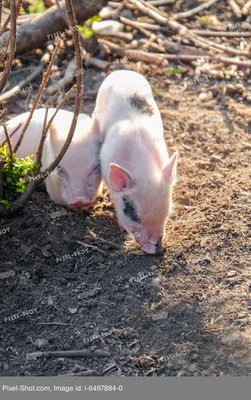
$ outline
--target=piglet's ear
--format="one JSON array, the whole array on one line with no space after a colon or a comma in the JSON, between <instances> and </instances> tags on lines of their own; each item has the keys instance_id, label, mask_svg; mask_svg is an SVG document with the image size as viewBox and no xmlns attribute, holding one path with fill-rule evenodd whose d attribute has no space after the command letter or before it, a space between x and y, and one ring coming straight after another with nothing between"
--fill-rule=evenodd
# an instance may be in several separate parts
<instances>
[{"instance_id":1,"label":"piglet's ear","mask_svg":"<svg viewBox=\"0 0 251 400\"><path fill-rule=\"evenodd\" d=\"M111 187L113 191L117 192L121 192L124 188L130 187L132 182L132 179L129 173L121 167L116 164L112 163L110 165L109 182Z\"/></svg>"},{"instance_id":2,"label":"piglet's ear","mask_svg":"<svg viewBox=\"0 0 251 400\"><path fill-rule=\"evenodd\" d=\"M172 184L175 182L176 174L176 168L177 164L178 152L175 152L172 156L168 161L166 165L164 166L162 170L163 176L164 179L167 184Z\"/></svg>"}]
</instances>

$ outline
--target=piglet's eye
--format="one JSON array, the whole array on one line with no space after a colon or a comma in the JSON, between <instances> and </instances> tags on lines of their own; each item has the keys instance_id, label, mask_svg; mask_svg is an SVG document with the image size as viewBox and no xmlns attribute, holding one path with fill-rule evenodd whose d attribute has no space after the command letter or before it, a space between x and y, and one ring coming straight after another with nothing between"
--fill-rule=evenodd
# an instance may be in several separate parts
<instances>
[{"instance_id":1,"label":"piglet's eye","mask_svg":"<svg viewBox=\"0 0 251 400\"><path fill-rule=\"evenodd\" d=\"M64 170L61 166L57 166L57 171L59 175L64 175Z\"/></svg>"}]
</instances>

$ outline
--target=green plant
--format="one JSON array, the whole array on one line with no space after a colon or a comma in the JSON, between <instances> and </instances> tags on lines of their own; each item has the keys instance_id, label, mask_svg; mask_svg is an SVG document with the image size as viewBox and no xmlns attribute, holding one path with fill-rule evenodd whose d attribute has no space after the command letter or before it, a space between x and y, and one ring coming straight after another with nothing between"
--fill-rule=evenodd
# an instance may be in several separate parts
<instances>
[{"instance_id":1,"label":"green plant","mask_svg":"<svg viewBox=\"0 0 251 400\"><path fill-rule=\"evenodd\" d=\"M169 67L169 69L172 75L176 76L177 73L181 73L182 72L182 68L179 66L177 67Z\"/></svg>"},{"instance_id":2,"label":"green plant","mask_svg":"<svg viewBox=\"0 0 251 400\"><path fill-rule=\"evenodd\" d=\"M32 156L25 157L24 159L19 159L14 152L11 159L8 150L8 145L6 144L0 148L0 156L4 163L4 172L3 183L4 187L7 187L13 190L17 193L23 193L27 186L27 182L23 178L24 176L33 175L37 171L39 167L34 161ZM5 200L1 200L1 204L7 204Z\"/></svg>"},{"instance_id":3,"label":"green plant","mask_svg":"<svg viewBox=\"0 0 251 400\"><path fill-rule=\"evenodd\" d=\"M7 200L0 200L0 204L3 204L5 207L7 211L11 211L12 209L11 203Z\"/></svg>"},{"instance_id":4,"label":"green plant","mask_svg":"<svg viewBox=\"0 0 251 400\"><path fill-rule=\"evenodd\" d=\"M82 34L85 38L89 38L94 35L93 34L92 26L93 22L97 22L101 20L100 16L98 15L96 15L87 20L83 26L78 26L78 29L81 35Z\"/></svg>"},{"instance_id":5,"label":"green plant","mask_svg":"<svg viewBox=\"0 0 251 400\"><path fill-rule=\"evenodd\" d=\"M28 11L30 14L43 12L45 9L45 8L43 0L35 0L34 4L33 4L28 7Z\"/></svg>"}]
</instances>

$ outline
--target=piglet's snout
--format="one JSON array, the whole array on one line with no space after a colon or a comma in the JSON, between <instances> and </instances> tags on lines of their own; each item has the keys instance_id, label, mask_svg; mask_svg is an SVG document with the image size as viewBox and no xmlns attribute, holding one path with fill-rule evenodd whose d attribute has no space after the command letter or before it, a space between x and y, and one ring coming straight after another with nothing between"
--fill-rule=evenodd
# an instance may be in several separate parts
<instances>
[{"instance_id":1,"label":"piglet's snout","mask_svg":"<svg viewBox=\"0 0 251 400\"><path fill-rule=\"evenodd\" d=\"M163 254L164 248L163 250L162 243L162 237L160 237L157 242L155 246L155 253L156 255L160 255Z\"/></svg>"},{"instance_id":2,"label":"piglet's snout","mask_svg":"<svg viewBox=\"0 0 251 400\"><path fill-rule=\"evenodd\" d=\"M163 253L162 241L162 237L159 237L157 241L155 240L149 240L140 243L143 251L149 254L162 255Z\"/></svg>"}]
</instances>

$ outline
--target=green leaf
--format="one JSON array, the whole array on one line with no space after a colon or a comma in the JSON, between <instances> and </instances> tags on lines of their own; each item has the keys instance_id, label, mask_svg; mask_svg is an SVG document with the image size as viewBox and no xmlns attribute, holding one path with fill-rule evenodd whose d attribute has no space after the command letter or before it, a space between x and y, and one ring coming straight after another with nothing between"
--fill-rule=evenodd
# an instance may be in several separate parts
<instances>
[{"instance_id":1,"label":"green leaf","mask_svg":"<svg viewBox=\"0 0 251 400\"><path fill-rule=\"evenodd\" d=\"M45 9L44 3L43 0L36 0L34 4L30 5L28 8L28 12L31 14L36 13L40 13L44 11Z\"/></svg>"},{"instance_id":2,"label":"green leaf","mask_svg":"<svg viewBox=\"0 0 251 400\"><path fill-rule=\"evenodd\" d=\"M171 72L175 77L177 73L181 73L182 72L182 68L179 66L177 67L169 67L170 72Z\"/></svg>"},{"instance_id":3,"label":"green leaf","mask_svg":"<svg viewBox=\"0 0 251 400\"><path fill-rule=\"evenodd\" d=\"M94 33L92 29L92 24L93 22L97 22L101 20L100 16L98 15L94 15L94 16L87 20L83 26L78 26L78 29L81 34L86 38L88 38L92 37Z\"/></svg>"},{"instance_id":4,"label":"green leaf","mask_svg":"<svg viewBox=\"0 0 251 400\"><path fill-rule=\"evenodd\" d=\"M11 203L9 201L5 200L0 200L0 203L4 205L7 211L11 211L12 209Z\"/></svg>"}]
</instances>

